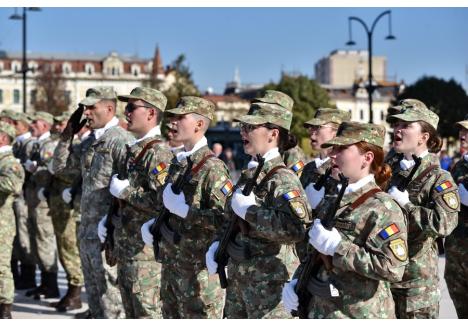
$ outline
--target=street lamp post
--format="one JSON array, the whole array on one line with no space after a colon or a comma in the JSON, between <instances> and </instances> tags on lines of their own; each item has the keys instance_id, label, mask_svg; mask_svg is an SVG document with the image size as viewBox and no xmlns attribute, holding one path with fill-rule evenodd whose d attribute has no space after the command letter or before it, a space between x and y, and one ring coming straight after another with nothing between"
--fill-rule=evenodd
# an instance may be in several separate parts
<instances>
[{"instance_id":1,"label":"street lamp post","mask_svg":"<svg viewBox=\"0 0 468 326\"><path fill-rule=\"evenodd\" d=\"M369 29L367 25L363 20L359 18L354 16L348 17L349 40L345 45L351 46L356 44L352 39L352 30L351 26L353 20L359 22L363 26L365 30L367 35L368 45L368 83L366 89L368 94L369 112L369 123L373 123L373 115L372 104L373 102L372 95L374 91L377 87L373 85L372 64L372 37L375 27L377 23L383 16L388 15L389 17L388 23L389 31L389 35L384 39L389 40L395 40L396 38L392 34L391 16L391 12L392 11L388 10L381 13L374 21L370 29Z\"/></svg>"},{"instance_id":2,"label":"street lamp post","mask_svg":"<svg viewBox=\"0 0 468 326\"><path fill-rule=\"evenodd\" d=\"M26 84L27 76L27 72L30 70L27 63L27 56L26 52L27 50L26 45L27 27L26 29L27 23L27 11L40 11L41 9L37 7L23 7L23 15L18 15L15 9L15 13L10 16L9 19L16 20L22 20L22 65L21 70L23 82L23 112L26 113L27 103L27 88Z\"/></svg>"}]
</instances>

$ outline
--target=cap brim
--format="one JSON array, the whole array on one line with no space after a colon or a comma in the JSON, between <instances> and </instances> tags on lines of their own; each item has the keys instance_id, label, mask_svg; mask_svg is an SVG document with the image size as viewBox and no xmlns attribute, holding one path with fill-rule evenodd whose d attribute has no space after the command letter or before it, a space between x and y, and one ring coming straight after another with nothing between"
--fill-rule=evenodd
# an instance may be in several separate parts
<instances>
[{"instance_id":1,"label":"cap brim","mask_svg":"<svg viewBox=\"0 0 468 326\"><path fill-rule=\"evenodd\" d=\"M129 99L140 100L144 100L140 97L129 95L118 95L117 97L119 101L126 102L128 102Z\"/></svg>"},{"instance_id":2,"label":"cap brim","mask_svg":"<svg viewBox=\"0 0 468 326\"><path fill-rule=\"evenodd\" d=\"M393 115L391 116L387 119L389 123L392 123L398 120L404 121L408 122L421 121L421 118L417 116L413 116L408 114L401 113L403 114L399 114Z\"/></svg>"},{"instance_id":3,"label":"cap brim","mask_svg":"<svg viewBox=\"0 0 468 326\"><path fill-rule=\"evenodd\" d=\"M268 122L268 119L265 118L261 116L255 115L246 115L233 119L234 121L241 122L253 125L257 125L264 124Z\"/></svg>"},{"instance_id":4,"label":"cap brim","mask_svg":"<svg viewBox=\"0 0 468 326\"><path fill-rule=\"evenodd\" d=\"M329 122L327 121L316 118L315 118L305 122L304 123L303 125L306 127L307 126L318 126L323 125Z\"/></svg>"},{"instance_id":5,"label":"cap brim","mask_svg":"<svg viewBox=\"0 0 468 326\"><path fill-rule=\"evenodd\" d=\"M94 105L102 100L100 99L88 97L84 98L79 104L81 104L85 106L90 106Z\"/></svg>"},{"instance_id":6,"label":"cap brim","mask_svg":"<svg viewBox=\"0 0 468 326\"><path fill-rule=\"evenodd\" d=\"M164 112L176 115L183 115L188 114L193 112L187 112L181 108L172 108L174 109L167 110Z\"/></svg>"},{"instance_id":7,"label":"cap brim","mask_svg":"<svg viewBox=\"0 0 468 326\"><path fill-rule=\"evenodd\" d=\"M321 148L327 148L333 146L342 146L351 145L360 142L360 140L352 139L354 138L342 137L338 136L327 142L321 145Z\"/></svg>"},{"instance_id":8,"label":"cap brim","mask_svg":"<svg viewBox=\"0 0 468 326\"><path fill-rule=\"evenodd\" d=\"M454 124L458 127L461 128L468 129L468 120L463 120L465 121L460 121Z\"/></svg>"}]
</instances>

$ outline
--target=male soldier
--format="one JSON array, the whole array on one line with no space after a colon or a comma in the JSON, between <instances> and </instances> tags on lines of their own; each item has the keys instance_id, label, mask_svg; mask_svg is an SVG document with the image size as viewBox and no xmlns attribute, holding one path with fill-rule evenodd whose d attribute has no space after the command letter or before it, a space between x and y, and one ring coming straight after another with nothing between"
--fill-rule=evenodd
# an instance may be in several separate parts
<instances>
[{"instance_id":1,"label":"male soldier","mask_svg":"<svg viewBox=\"0 0 468 326\"><path fill-rule=\"evenodd\" d=\"M128 102L125 109L129 129L138 139L129 145L128 163L127 164L128 174L125 179L121 180L120 176L113 176L110 186L110 193L121 200L120 210L118 216L112 216L112 222L115 226L114 236L116 245L119 286L125 311L126 318L161 318L161 304L159 296L161 277L161 264L155 261L153 250L144 244L141 238L140 232L141 225L151 216L157 216L162 208L162 203L157 200L157 194L162 190L173 155L162 137L159 124L167 102L166 97L159 91L149 88L136 87L129 95L118 96L119 101ZM99 224L98 233L103 243L108 231L105 225L109 217L105 216Z\"/></svg>"},{"instance_id":2,"label":"male soldier","mask_svg":"<svg viewBox=\"0 0 468 326\"><path fill-rule=\"evenodd\" d=\"M48 201L55 234L57 242L58 257L65 271L68 283L67 293L58 301L50 303L49 306L54 307L59 311L63 311L81 308L82 305L80 295L82 286L84 282L76 236L76 223L72 215L71 209L70 205L64 202L62 198L62 193L66 188L71 187L72 183L79 174L79 169L65 169L55 174L52 168L53 160L51 160L48 165L49 171L53 174L50 185ZM63 113L62 115L54 117L54 124L53 128L57 134L57 138L65 128L69 117L69 113ZM54 144L58 145L58 139Z\"/></svg>"},{"instance_id":3,"label":"male soldier","mask_svg":"<svg viewBox=\"0 0 468 326\"><path fill-rule=\"evenodd\" d=\"M54 156L54 170L56 174L64 169L73 168L66 163L80 162L82 179L81 216L81 223L79 229L80 254L85 281L85 286L88 298L89 315L80 317L105 318L124 318L124 313L120 295L117 285L116 266L111 267L105 262L97 232L97 226L100 219L108 212L112 199L108 187L113 174L123 171L126 152L125 144L133 140L132 136L118 125L118 120L115 116L116 110L116 94L112 87L95 87L87 90L85 99L80 102L80 107L75 111L77 119L72 115L67 126L62 134ZM73 136L77 132L83 110L89 127L93 130L93 134L81 143L78 150L73 152L74 159L68 159L70 154L69 143Z\"/></svg>"},{"instance_id":4,"label":"male soldier","mask_svg":"<svg viewBox=\"0 0 468 326\"><path fill-rule=\"evenodd\" d=\"M11 271L10 263L13 245L13 240L16 232L15 225L15 218L13 210L13 206L14 196L21 192L24 179L24 172L21 166L13 155L11 144L15 136L15 131L14 127L4 122L0 122L0 319L12 318L11 313L11 307L14 297L14 283Z\"/></svg>"},{"instance_id":5,"label":"male soldier","mask_svg":"<svg viewBox=\"0 0 468 326\"><path fill-rule=\"evenodd\" d=\"M42 293L47 298L55 298L60 296L57 283L57 257L55 247L55 239L52 221L49 214L49 210L46 199L46 190L49 187L52 176L47 167L53 155L54 143L50 136L50 130L53 123L53 116L47 112L39 111L34 114L31 126L33 136L37 138L33 146L30 158L24 164L25 170L31 173L25 188L25 196L28 207L28 214L33 226L33 238L32 247L41 271L41 285L30 291L26 292L26 296L33 296L37 301Z\"/></svg>"},{"instance_id":6,"label":"male soldier","mask_svg":"<svg viewBox=\"0 0 468 326\"><path fill-rule=\"evenodd\" d=\"M162 196L164 205L171 213L168 228L182 237L178 242L169 237L163 237L160 243L159 258L162 262L161 297L163 303L162 311L164 318L220 318L223 304L223 295L217 277L209 277L205 265L205 253L223 219L223 213L226 197L222 188L229 180L228 170L224 163L215 157L207 145L207 140L204 136L214 115L215 104L205 99L192 96L187 96L180 99L175 109L167 110L174 115L171 120L175 140L183 141L185 151L179 152L173 160L169 171L172 181L166 185ZM188 159L193 162L190 180L185 182L179 195L174 194L171 188L172 184L187 169ZM148 231L154 220L153 218L142 226L142 235L146 245L152 245L153 237Z\"/></svg>"},{"instance_id":7,"label":"male soldier","mask_svg":"<svg viewBox=\"0 0 468 326\"><path fill-rule=\"evenodd\" d=\"M464 120L456 123L456 125L459 129L459 133L460 147L465 150L464 154L451 171L454 180L458 185L461 204L461 209L458 216L458 224L453 233L446 238L445 243L446 255L445 278L450 295L454 303L457 314L459 319L468 319L468 218L468 123L468 114Z\"/></svg>"},{"instance_id":8,"label":"male soldier","mask_svg":"<svg viewBox=\"0 0 468 326\"><path fill-rule=\"evenodd\" d=\"M297 145L287 150L282 153L283 160L286 166L291 169L300 177L304 166L307 162L307 157L303 150ZM287 110L292 112L294 101L290 97L283 93L278 91L272 90L266 90L263 96L259 98L255 98L251 103L266 103L279 105Z\"/></svg>"},{"instance_id":9,"label":"male soldier","mask_svg":"<svg viewBox=\"0 0 468 326\"><path fill-rule=\"evenodd\" d=\"M14 114L15 111L10 109L5 109L0 112L0 121L5 122L11 125L13 124L13 120L11 119L11 115Z\"/></svg>"},{"instance_id":10,"label":"male soldier","mask_svg":"<svg viewBox=\"0 0 468 326\"><path fill-rule=\"evenodd\" d=\"M23 183L23 189L15 199L13 205L16 221L16 233L13 256L21 262L21 268L19 278L14 287L18 290L36 288L35 276L36 264L31 246L32 238L32 221L28 217L28 209L25 201L24 194L25 185L30 175L26 170L25 179L25 183ZM10 115L16 130L16 137L13 143L12 148L14 156L19 160L23 165L30 156L35 139L29 130L29 125L31 121L28 115L19 112L15 112Z\"/></svg>"},{"instance_id":11,"label":"male soldier","mask_svg":"<svg viewBox=\"0 0 468 326\"><path fill-rule=\"evenodd\" d=\"M168 145L170 148L171 152L175 155L180 152L184 151L184 147L183 143L179 141L174 138L175 134L174 130L172 128L171 130L172 126L171 122L166 124L167 130L167 141Z\"/></svg>"}]
</instances>

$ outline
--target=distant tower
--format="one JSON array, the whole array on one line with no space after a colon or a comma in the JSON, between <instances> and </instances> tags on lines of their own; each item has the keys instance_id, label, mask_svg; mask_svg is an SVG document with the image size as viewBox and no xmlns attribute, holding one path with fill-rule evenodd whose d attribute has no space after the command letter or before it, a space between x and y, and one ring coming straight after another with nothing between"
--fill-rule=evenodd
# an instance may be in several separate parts
<instances>
[{"instance_id":1,"label":"distant tower","mask_svg":"<svg viewBox=\"0 0 468 326\"><path fill-rule=\"evenodd\" d=\"M237 67L236 67L234 75L234 83L236 83L239 88L241 84L241 82L239 68Z\"/></svg>"},{"instance_id":2,"label":"distant tower","mask_svg":"<svg viewBox=\"0 0 468 326\"><path fill-rule=\"evenodd\" d=\"M156 47L155 54L153 59L152 74L157 80L162 80L165 78L164 69L163 64L162 66L162 61L160 53L159 46L157 45Z\"/></svg>"}]
</instances>

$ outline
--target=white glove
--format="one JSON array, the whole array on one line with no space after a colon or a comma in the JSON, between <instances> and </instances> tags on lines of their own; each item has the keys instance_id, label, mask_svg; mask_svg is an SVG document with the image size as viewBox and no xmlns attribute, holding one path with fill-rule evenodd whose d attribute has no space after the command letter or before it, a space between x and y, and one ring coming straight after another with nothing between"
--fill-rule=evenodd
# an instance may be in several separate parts
<instances>
[{"instance_id":1,"label":"white glove","mask_svg":"<svg viewBox=\"0 0 468 326\"><path fill-rule=\"evenodd\" d=\"M409 201L410 203L408 191L406 190L402 192L395 186L393 186L389 189L388 194L390 195L402 206L406 205Z\"/></svg>"},{"instance_id":2,"label":"white glove","mask_svg":"<svg viewBox=\"0 0 468 326\"><path fill-rule=\"evenodd\" d=\"M118 175L114 174L112 177L110 185L110 193L115 197L122 199L121 195L124 189L125 189L129 186L129 182L128 179L122 180L118 179Z\"/></svg>"},{"instance_id":3,"label":"white glove","mask_svg":"<svg viewBox=\"0 0 468 326\"><path fill-rule=\"evenodd\" d=\"M172 213L180 217L184 218L188 215L189 207L186 203L184 195L182 191L179 195L174 194L172 190L172 183L168 183L163 192L163 202L165 207Z\"/></svg>"},{"instance_id":4,"label":"white glove","mask_svg":"<svg viewBox=\"0 0 468 326\"><path fill-rule=\"evenodd\" d=\"M205 256L206 256L206 264L208 271L209 275L213 275L217 273L218 263L215 261L215 257L214 257L219 245L219 241L214 241L210 246Z\"/></svg>"},{"instance_id":5,"label":"white glove","mask_svg":"<svg viewBox=\"0 0 468 326\"><path fill-rule=\"evenodd\" d=\"M317 250L324 255L333 256L341 240L341 236L338 231L334 228L330 231L326 230L321 223L320 219L315 219L313 226L308 233L309 237L309 243Z\"/></svg>"},{"instance_id":6,"label":"white glove","mask_svg":"<svg viewBox=\"0 0 468 326\"><path fill-rule=\"evenodd\" d=\"M38 190L37 195L38 199L41 201L46 201L47 199L44 193L45 189L46 188L42 187Z\"/></svg>"},{"instance_id":7,"label":"white glove","mask_svg":"<svg viewBox=\"0 0 468 326\"><path fill-rule=\"evenodd\" d=\"M241 189L237 189L235 193L233 194L231 204L232 208L236 215L237 215L243 219L245 219L246 212L249 207L256 204L255 196L252 191L249 196L244 196L242 193Z\"/></svg>"},{"instance_id":8,"label":"white glove","mask_svg":"<svg viewBox=\"0 0 468 326\"><path fill-rule=\"evenodd\" d=\"M325 187L321 187L319 190L315 190L314 185L316 184L314 183L310 183L305 189L305 193L306 191L307 198L313 210L314 209L316 208L323 198L325 194Z\"/></svg>"},{"instance_id":9,"label":"white glove","mask_svg":"<svg viewBox=\"0 0 468 326\"><path fill-rule=\"evenodd\" d=\"M282 292L282 299L283 305L286 311L290 313L294 310L297 310L299 305L298 297L295 291L295 287L297 283L297 279L294 279L290 281L285 283L284 284Z\"/></svg>"},{"instance_id":10,"label":"white glove","mask_svg":"<svg viewBox=\"0 0 468 326\"><path fill-rule=\"evenodd\" d=\"M468 206L468 191L463 184L460 184L459 187L459 192L460 200L463 205Z\"/></svg>"},{"instance_id":11,"label":"white glove","mask_svg":"<svg viewBox=\"0 0 468 326\"><path fill-rule=\"evenodd\" d=\"M107 220L107 215L104 215L99 222L97 231L99 239L100 239L101 243L104 243L107 235L107 229L105 225Z\"/></svg>"},{"instance_id":12,"label":"white glove","mask_svg":"<svg viewBox=\"0 0 468 326\"><path fill-rule=\"evenodd\" d=\"M153 218L148 221L144 223L141 227L141 233L143 242L147 245L151 247L153 247L153 236L150 231L150 227L154 224L155 220L155 218Z\"/></svg>"},{"instance_id":13,"label":"white glove","mask_svg":"<svg viewBox=\"0 0 468 326\"><path fill-rule=\"evenodd\" d=\"M65 188L62 193L62 198L65 203L69 204L72 200L71 188Z\"/></svg>"},{"instance_id":14,"label":"white glove","mask_svg":"<svg viewBox=\"0 0 468 326\"><path fill-rule=\"evenodd\" d=\"M32 161L28 159L24 164L25 168L28 172L33 173L36 171L37 167L37 161Z\"/></svg>"},{"instance_id":15,"label":"white glove","mask_svg":"<svg viewBox=\"0 0 468 326\"><path fill-rule=\"evenodd\" d=\"M54 175L55 174L53 168L53 159L51 159L47 165L47 168L50 174Z\"/></svg>"}]
</instances>

